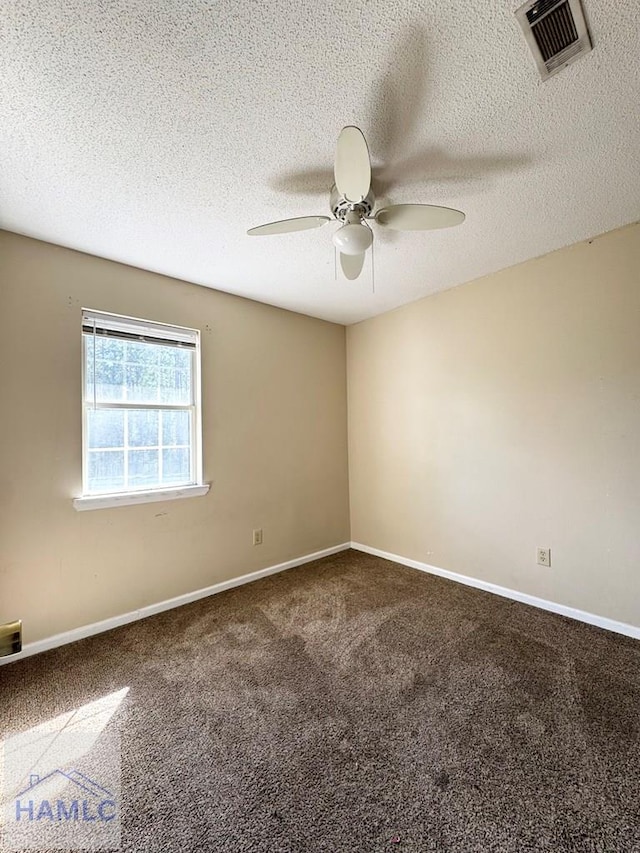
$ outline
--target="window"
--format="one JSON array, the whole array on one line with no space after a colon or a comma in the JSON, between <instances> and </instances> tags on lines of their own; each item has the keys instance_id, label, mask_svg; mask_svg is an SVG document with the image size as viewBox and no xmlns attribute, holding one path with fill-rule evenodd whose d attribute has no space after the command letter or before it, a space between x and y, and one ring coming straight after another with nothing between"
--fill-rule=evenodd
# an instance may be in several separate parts
<instances>
[{"instance_id":1,"label":"window","mask_svg":"<svg viewBox=\"0 0 640 853\"><path fill-rule=\"evenodd\" d=\"M209 487L202 484L199 331L83 309L82 319L83 365L83 496L73 502L77 509L205 494Z\"/></svg>"}]
</instances>

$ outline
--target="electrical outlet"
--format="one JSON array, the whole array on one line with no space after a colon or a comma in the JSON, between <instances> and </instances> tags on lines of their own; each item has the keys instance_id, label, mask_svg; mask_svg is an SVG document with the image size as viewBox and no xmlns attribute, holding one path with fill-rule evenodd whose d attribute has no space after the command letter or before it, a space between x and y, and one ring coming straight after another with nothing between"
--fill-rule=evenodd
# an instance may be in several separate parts
<instances>
[{"instance_id":1,"label":"electrical outlet","mask_svg":"<svg viewBox=\"0 0 640 853\"><path fill-rule=\"evenodd\" d=\"M261 528L253 530L253 546L260 545L263 543L263 532Z\"/></svg>"},{"instance_id":2,"label":"electrical outlet","mask_svg":"<svg viewBox=\"0 0 640 853\"><path fill-rule=\"evenodd\" d=\"M549 548L537 548L537 563L542 566L551 567L551 552Z\"/></svg>"}]
</instances>

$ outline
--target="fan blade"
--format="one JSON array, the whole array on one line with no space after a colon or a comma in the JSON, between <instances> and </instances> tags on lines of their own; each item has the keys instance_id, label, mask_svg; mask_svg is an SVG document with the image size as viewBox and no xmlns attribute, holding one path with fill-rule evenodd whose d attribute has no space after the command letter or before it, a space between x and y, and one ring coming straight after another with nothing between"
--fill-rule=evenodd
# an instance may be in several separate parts
<instances>
[{"instance_id":1,"label":"fan blade","mask_svg":"<svg viewBox=\"0 0 640 853\"><path fill-rule=\"evenodd\" d=\"M342 270L345 276L349 280L353 280L357 279L361 272L365 261L366 253L364 253L357 255L347 255L340 252L340 261Z\"/></svg>"},{"instance_id":2,"label":"fan blade","mask_svg":"<svg viewBox=\"0 0 640 853\"><path fill-rule=\"evenodd\" d=\"M323 216L306 216L278 221L255 227L248 230L247 234L251 236L258 236L280 234L310 229L319 227L329 221L331 217Z\"/></svg>"},{"instance_id":3,"label":"fan blade","mask_svg":"<svg viewBox=\"0 0 640 853\"><path fill-rule=\"evenodd\" d=\"M379 224L400 231L427 230L445 228L461 224L466 217L461 211L439 206L415 204L400 204L383 208L376 213L375 219Z\"/></svg>"},{"instance_id":4,"label":"fan blade","mask_svg":"<svg viewBox=\"0 0 640 853\"><path fill-rule=\"evenodd\" d=\"M342 130L338 138L335 161L334 174L336 187L339 193L350 202L355 204L363 200L368 195L371 183L371 167L367 144L363 134L356 126L346 126Z\"/></svg>"}]
</instances>

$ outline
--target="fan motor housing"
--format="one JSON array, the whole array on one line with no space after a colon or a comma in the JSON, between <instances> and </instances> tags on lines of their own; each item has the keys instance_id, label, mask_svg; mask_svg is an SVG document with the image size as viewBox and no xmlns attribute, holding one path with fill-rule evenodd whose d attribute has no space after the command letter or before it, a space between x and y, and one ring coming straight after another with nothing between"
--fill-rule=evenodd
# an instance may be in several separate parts
<instances>
[{"instance_id":1,"label":"fan motor housing","mask_svg":"<svg viewBox=\"0 0 640 853\"><path fill-rule=\"evenodd\" d=\"M338 193L336 186L334 185L331 190L330 197L330 206L333 216L340 221L344 221L348 212L355 211L363 218L370 217L375 204L375 197L371 188L367 196L361 202L354 204L350 202Z\"/></svg>"}]
</instances>

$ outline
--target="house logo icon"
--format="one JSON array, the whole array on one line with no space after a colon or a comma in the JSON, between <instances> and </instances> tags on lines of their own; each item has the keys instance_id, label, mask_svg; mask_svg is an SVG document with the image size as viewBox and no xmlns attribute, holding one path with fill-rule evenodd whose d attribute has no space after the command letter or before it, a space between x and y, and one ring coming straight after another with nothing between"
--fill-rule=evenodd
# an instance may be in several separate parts
<instances>
[{"instance_id":1,"label":"house logo icon","mask_svg":"<svg viewBox=\"0 0 640 853\"><path fill-rule=\"evenodd\" d=\"M54 822L70 821L83 822L99 822L108 823L117 817L117 805L112 792L94 780L77 770L68 770L56 769L41 778L38 774L31 774L29 785L16 795L15 804L15 819L18 823L22 821L41 822L45 821ZM55 782L70 786L72 799L40 799L41 793L45 793L48 786Z\"/></svg>"}]
</instances>

